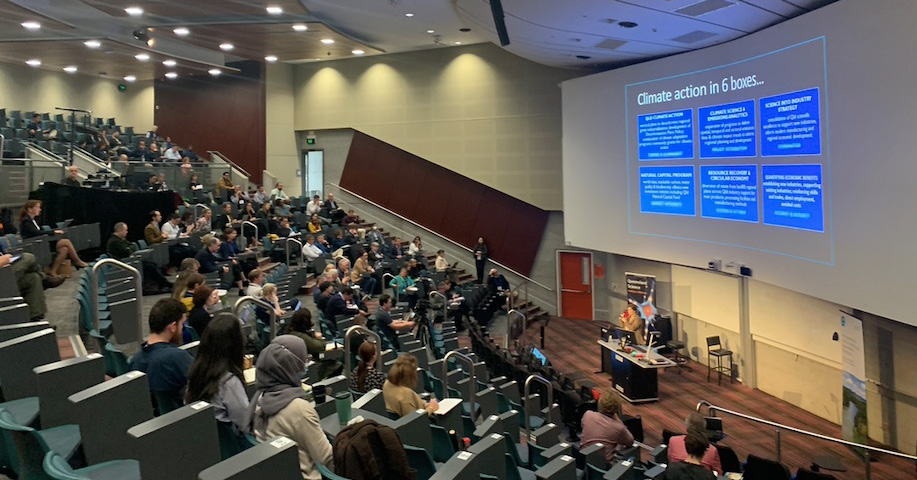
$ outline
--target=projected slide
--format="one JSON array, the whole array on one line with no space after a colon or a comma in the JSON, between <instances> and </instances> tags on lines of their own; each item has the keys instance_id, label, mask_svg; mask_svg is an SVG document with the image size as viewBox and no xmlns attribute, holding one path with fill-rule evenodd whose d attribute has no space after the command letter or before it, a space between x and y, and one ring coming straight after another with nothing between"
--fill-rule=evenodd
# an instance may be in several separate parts
<instances>
[{"instance_id":1,"label":"projected slide","mask_svg":"<svg viewBox=\"0 0 917 480\"><path fill-rule=\"evenodd\" d=\"M626 85L628 200L630 233L664 236L752 248L825 263L833 262L828 181L831 162L823 139L827 138L827 85L823 38L819 38L725 65Z\"/></svg>"}]
</instances>

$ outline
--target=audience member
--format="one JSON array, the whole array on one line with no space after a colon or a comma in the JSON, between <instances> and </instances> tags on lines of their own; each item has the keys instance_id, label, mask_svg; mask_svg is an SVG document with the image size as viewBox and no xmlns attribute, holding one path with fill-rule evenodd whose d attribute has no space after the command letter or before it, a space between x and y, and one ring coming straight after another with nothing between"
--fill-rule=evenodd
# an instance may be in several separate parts
<instances>
[{"instance_id":1,"label":"audience member","mask_svg":"<svg viewBox=\"0 0 917 480\"><path fill-rule=\"evenodd\" d=\"M348 226L353 224L358 223L358 218L353 209L349 209L346 214L341 220L341 225Z\"/></svg>"},{"instance_id":2,"label":"audience member","mask_svg":"<svg viewBox=\"0 0 917 480\"><path fill-rule=\"evenodd\" d=\"M667 451L669 465L679 462L687 461L691 456L686 447L687 437L693 434L698 435L706 439L706 421L701 413L691 412L685 420L687 435L682 435L672 436L669 441ZM715 446L709 445L707 449L698 456L699 462L706 469L713 472L723 473L719 454Z\"/></svg>"},{"instance_id":3,"label":"audience member","mask_svg":"<svg viewBox=\"0 0 917 480\"><path fill-rule=\"evenodd\" d=\"M147 341L142 344L140 351L131 358L130 369L141 371L147 375L151 393L161 398L174 401L174 405L182 405L188 372L194 359L189 352L178 348L181 343L183 329L187 316L187 310L182 303L171 298L163 298L155 303L149 315L149 326L150 334Z\"/></svg>"},{"instance_id":4,"label":"audience member","mask_svg":"<svg viewBox=\"0 0 917 480\"><path fill-rule=\"evenodd\" d=\"M262 287L261 298L266 302L271 305L273 311L277 318L281 317L287 313L280 305L280 302L277 293L277 286L272 283L267 283ZM267 312L263 312L267 314L258 316L267 324L270 324L270 314ZM261 309L259 306L256 310Z\"/></svg>"},{"instance_id":5,"label":"audience member","mask_svg":"<svg viewBox=\"0 0 917 480\"><path fill-rule=\"evenodd\" d=\"M27 201L21 210L19 216L19 222L20 234L23 239L27 239L40 236L51 235L59 236L65 234L64 230L43 231L39 226L36 220L41 213L42 207L42 201L33 199ZM78 268L83 268L89 266L78 257L76 249L71 241L65 238L52 238L50 241L52 251L56 251L57 255L54 260L49 270L52 275L56 275L56 273L65 260L70 259L74 266Z\"/></svg>"},{"instance_id":6,"label":"audience member","mask_svg":"<svg viewBox=\"0 0 917 480\"><path fill-rule=\"evenodd\" d=\"M409 302L409 307L412 311L417 302L417 291L414 280L408 275L408 267L403 267L399 269L399 274L392 279L389 285L396 291L398 301L405 299Z\"/></svg>"},{"instance_id":7,"label":"audience member","mask_svg":"<svg viewBox=\"0 0 917 480\"><path fill-rule=\"evenodd\" d=\"M353 300L353 290L349 287L344 287L338 293L331 296L326 307L325 316L330 322L332 330L336 332L336 317L339 315L344 315L348 317L358 314L368 315L366 311L360 310Z\"/></svg>"},{"instance_id":8,"label":"audience member","mask_svg":"<svg viewBox=\"0 0 917 480\"><path fill-rule=\"evenodd\" d=\"M192 173L189 182L189 188L191 191L192 202L197 203L202 203L206 200L208 200L210 204L214 203L214 198L213 193L206 189L204 185L199 180L199 175L196 173Z\"/></svg>"},{"instance_id":9,"label":"audience member","mask_svg":"<svg viewBox=\"0 0 917 480\"><path fill-rule=\"evenodd\" d=\"M441 249L437 251L434 267L436 272L445 273L449 269L449 265L446 259L444 250Z\"/></svg>"},{"instance_id":10,"label":"audience member","mask_svg":"<svg viewBox=\"0 0 917 480\"><path fill-rule=\"evenodd\" d=\"M246 289L245 294L248 296L259 298L261 295L262 287L266 277L264 273L261 269L255 268L249 272L247 277L249 281L249 284Z\"/></svg>"},{"instance_id":11,"label":"audience member","mask_svg":"<svg viewBox=\"0 0 917 480\"><path fill-rule=\"evenodd\" d=\"M193 306L188 314L188 319L187 324L198 334L199 338L203 338L213 318L208 309L220 302L218 291L204 284L200 284L193 290L192 299Z\"/></svg>"},{"instance_id":12,"label":"audience member","mask_svg":"<svg viewBox=\"0 0 917 480\"><path fill-rule=\"evenodd\" d=\"M161 231L166 240L177 240L187 238L193 226L184 227L181 223L181 215L174 211L169 217L168 221L162 225ZM186 258L194 257L195 253L194 249L186 242L175 242L168 246L170 258L170 265L176 267Z\"/></svg>"},{"instance_id":13,"label":"audience member","mask_svg":"<svg viewBox=\"0 0 917 480\"><path fill-rule=\"evenodd\" d=\"M422 408L430 415L439 408L437 400L433 399L429 402L424 402L414 390L417 379L417 359L412 354L406 353L399 356L391 368L388 377L383 386L383 393L386 409L400 417Z\"/></svg>"},{"instance_id":14,"label":"audience member","mask_svg":"<svg viewBox=\"0 0 917 480\"><path fill-rule=\"evenodd\" d=\"M264 185L259 185L255 194L253 198L253 202L257 204L259 207L265 204L270 202L270 195L264 191Z\"/></svg>"},{"instance_id":15,"label":"audience member","mask_svg":"<svg viewBox=\"0 0 917 480\"><path fill-rule=\"evenodd\" d=\"M126 240L128 232L128 227L126 223L122 222L115 223L113 234L106 243L106 251L110 257L117 260L121 260L131 256L137 249L135 245ZM153 294L166 293L170 291L171 287L168 281L162 274L154 263L146 260L141 260L144 287L142 292L144 295Z\"/></svg>"},{"instance_id":16,"label":"audience member","mask_svg":"<svg viewBox=\"0 0 917 480\"><path fill-rule=\"evenodd\" d=\"M402 258L405 252L402 243L401 239L398 237L394 237L390 246L384 246L384 252L385 256L389 258L394 260Z\"/></svg>"},{"instance_id":17,"label":"audience member","mask_svg":"<svg viewBox=\"0 0 917 480\"><path fill-rule=\"evenodd\" d=\"M16 279L18 289L29 309L29 317L31 321L39 321L43 319L47 309L43 287L52 288L60 285L64 281L63 277L43 277L35 256L27 252L23 252L15 257L10 254L0 254L0 268L11 268Z\"/></svg>"},{"instance_id":18,"label":"audience member","mask_svg":"<svg viewBox=\"0 0 917 480\"><path fill-rule=\"evenodd\" d=\"M376 324L380 334L385 335L396 349L400 348L397 331L404 329L412 329L415 325L414 321L396 320L393 319L390 313L393 307L392 300L388 294L384 294L379 297L379 305L375 314Z\"/></svg>"},{"instance_id":19,"label":"audience member","mask_svg":"<svg viewBox=\"0 0 917 480\"><path fill-rule=\"evenodd\" d=\"M205 235L201 240L203 247L194 257L200 263L199 271L204 274L215 272L220 272L222 280L221 287L228 288L235 281L230 274L231 269L227 266L221 266L217 263L222 260L216 253L220 247L220 239L211 235ZM241 290L241 282L239 279L238 285Z\"/></svg>"},{"instance_id":20,"label":"audience member","mask_svg":"<svg viewBox=\"0 0 917 480\"><path fill-rule=\"evenodd\" d=\"M311 262L322 256L323 254L322 250L315 244L315 236L310 234L305 237L306 241L303 245L302 252L303 258Z\"/></svg>"},{"instance_id":21,"label":"audience member","mask_svg":"<svg viewBox=\"0 0 917 480\"><path fill-rule=\"evenodd\" d=\"M78 168L74 166L70 166L67 170L68 170L68 176L62 180L61 184L73 187L81 187L82 183L78 176L79 172Z\"/></svg>"},{"instance_id":22,"label":"audience member","mask_svg":"<svg viewBox=\"0 0 917 480\"><path fill-rule=\"evenodd\" d=\"M164 161L179 162L182 160L182 155L179 149L178 145L171 145L163 154Z\"/></svg>"},{"instance_id":23,"label":"audience member","mask_svg":"<svg viewBox=\"0 0 917 480\"><path fill-rule=\"evenodd\" d=\"M185 399L188 404L202 400L213 405L216 421L232 425L240 446L245 444L243 434L248 432L250 421L250 406L244 387L245 383L243 371L244 361L244 337L239 320L231 314L225 313L219 315L211 321L205 332L201 334L201 342L189 372L187 390Z\"/></svg>"},{"instance_id":24,"label":"audience member","mask_svg":"<svg viewBox=\"0 0 917 480\"><path fill-rule=\"evenodd\" d=\"M158 136L158 125L153 125L151 130L147 132L147 133L145 138L150 141L154 142L158 141L159 137Z\"/></svg>"},{"instance_id":25,"label":"audience member","mask_svg":"<svg viewBox=\"0 0 917 480\"><path fill-rule=\"evenodd\" d=\"M360 287L364 294L371 296L375 293L375 288L377 281L374 275L375 273L375 269L369 265L369 256L368 252L364 252L357 260L351 273L351 279L352 283L359 283Z\"/></svg>"},{"instance_id":26,"label":"audience member","mask_svg":"<svg viewBox=\"0 0 917 480\"><path fill-rule=\"evenodd\" d=\"M231 227L238 223L232 215L232 204L227 202L223 204L223 210L212 222L212 230L216 232L223 232L227 227Z\"/></svg>"},{"instance_id":27,"label":"audience member","mask_svg":"<svg viewBox=\"0 0 917 480\"><path fill-rule=\"evenodd\" d=\"M340 361L336 360L319 360L326 350L326 342L320 332L315 331L314 325L311 312L307 309L302 308L293 313L285 333L300 338L304 343L308 352L314 361L318 362L316 369L317 379L309 379L313 381L319 381L332 376L339 374L342 369L342 365Z\"/></svg>"},{"instance_id":28,"label":"audience member","mask_svg":"<svg viewBox=\"0 0 917 480\"><path fill-rule=\"evenodd\" d=\"M241 285L242 277L257 266L257 260L251 259L248 261L237 258L239 255L250 252L249 248L242 250L236 242L238 234L234 228L229 227L224 229L219 252L222 258L231 261L230 267L233 271L233 276L238 277ZM240 289L240 296L245 295Z\"/></svg>"},{"instance_id":29,"label":"audience member","mask_svg":"<svg viewBox=\"0 0 917 480\"><path fill-rule=\"evenodd\" d=\"M334 223L339 223L341 219L345 216L343 209L339 207L338 203L336 201L333 193L328 193L327 199L324 203L324 207L327 212L325 216L330 219Z\"/></svg>"},{"instance_id":30,"label":"audience member","mask_svg":"<svg viewBox=\"0 0 917 480\"><path fill-rule=\"evenodd\" d=\"M423 247L422 242L420 236L416 236L411 243L408 248L408 254L416 257L422 255Z\"/></svg>"},{"instance_id":31,"label":"audience member","mask_svg":"<svg viewBox=\"0 0 917 480\"><path fill-rule=\"evenodd\" d=\"M310 222L308 224L308 228L309 232L315 234L321 232L323 228L318 214L312 214L310 218Z\"/></svg>"},{"instance_id":32,"label":"audience member","mask_svg":"<svg viewBox=\"0 0 917 480\"><path fill-rule=\"evenodd\" d=\"M332 249L330 244L327 240L325 234L319 233L316 237L316 246L321 250L322 254L326 254L330 255L332 253Z\"/></svg>"},{"instance_id":33,"label":"audience member","mask_svg":"<svg viewBox=\"0 0 917 480\"><path fill-rule=\"evenodd\" d=\"M162 232L160 228L160 224L162 217L160 212L155 210L150 212L151 223L144 228L144 237L148 245L152 245L160 243L168 239L168 235Z\"/></svg>"},{"instance_id":34,"label":"audience member","mask_svg":"<svg viewBox=\"0 0 917 480\"><path fill-rule=\"evenodd\" d=\"M271 200L276 202L278 200L282 201L285 204L290 204L290 199L286 192L283 191L284 186L282 182L276 184L276 186L271 192Z\"/></svg>"},{"instance_id":35,"label":"audience member","mask_svg":"<svg viewBox=\"0 0 917 480\"><path fill-rule=\"evenodd\" d=\"M603 389L600 395L598 403L598 411L588 411L583 415L582 422L581 448L597 443L605 444L604 456L608 462L614 462L615 451L620 448L632 446L634 440L633 436L620 419L619 414L621 406L619 394L610 389Z\"/></svg>"},{"instance_id":36,"label":"audience member","mask_svg":"<svg viewBox=\"0 0 917 480\"><path fill-rule=\"evenodd\" d=\"M314 195L312 201L306 205L306 213L310 215L310 217L313 215L320 215L323 209L324 204L321 201L319 195Z\"/></svg>"},{"instance_id":37,"label":"audience member","mask_svg":"<svg viewBox=\"0 0 917 480\"><path fill-rule=\"evenodd\" d=\"M332 283L328 281L321 281L313 293L313 298L317 311L321 312L325 312L327 308L329 300L334 293L334 287Z\"/></svg>"},{"instance_id":38,"label":"audience member","mask_svg":"<svg viewBox=\"0 0 917 480\"><path fill-rule=\"evenodd\" d=\"M252 398L250 410L251 430L259 440L264 441L279 436L287 437L298 444L300 465L304 480L319 480L321 476L316 467L316 462L330 467L332 460L332 449L322 429L318 415L307 399L300 380L305 368L308 353L303 341L291 335L282 335L275 338L259 355L257 362L256 392Z\"/></svg>"},{"instance_id":39,"label":"audience member","mask_svg":"<svg viewBox=\"0 0 917 480\"><path fill-rule=\"evenodd\" d=\"M370 342L365 341L360 344L358 351L358 355L360 359L358 366L353 370L350 381L350 390L361 393L365 393L373 389L383 389L386 378L385 374L379 371L374 368L376 360L376 345Z\"/></svg>"},{"instance_id":40,"label":"audience member","mask_svg":"<svg viewBox=\"0 0 917 480\"><path fill-rule=\"evenodd\" d=\"M194 308L193 295L197 287L206 283L205 277L199 273L188 270L183 270L178 276L172 292L172 298L181 301L189 312Z\"/></svg>"},{"instance_id":41,"label":"audience member","mask_svg":"<svg viewBox=\"0 0 917 480\"><path fill-rule=\"evenodd\" d=\"M383 234L379 230L377 225L373 224L369 230L366 234L366 239L371 243L375 243L379 246L384 245L385 241Z\"/></svg>"},{"instance_id":42,"label":"audience member","mask_svg":"<svg viewBox=\"0 0 917 480\"><path fill-rule=\"evenodd\" d=\"M230 196L233 191L235 185L232 181L230 172L226 170L218 181L215 188L216 196L222 201L228 201Z\"/></svg>"},{"instance_id":43,"label":"audience member","mask_svg":"<svg viewBox=\"0 0 917 480\"><path fill-rule=\"evenodd\" d=\"M475 263L477 277L476 280L476 284L482 284L483 282L484 272L487 261L489 257L489 251L483 237L479 237L476 244L473 249L473 255Z\"/></svg>"},{"instance_id":44,"label":"audience member","mask_svg":"<svg viewBox=\"0 0 917 480\"><path fill-rule=\"evenodd\" d=\"M684 445L686 453L686 457L683 461L671 462L668 464L664 475L664 479L669 480L714 480L718 477L702 463L702 458L707 450L716 447L711 447L705 435L698 432L690 432L685 436Z\"/></svg>"},{"instance_id":45,"label":"audience member","mask_svg":"<svg viewBox=\"0 0 917 480\"><path fill-rule=\"evenodd\" d=\"M487 286L490 293L494 295L504 295L510 291L510 285L504 276L499 273L497 269L494 268L490 270L487 282Z\"/></svg>"}]
</instances>

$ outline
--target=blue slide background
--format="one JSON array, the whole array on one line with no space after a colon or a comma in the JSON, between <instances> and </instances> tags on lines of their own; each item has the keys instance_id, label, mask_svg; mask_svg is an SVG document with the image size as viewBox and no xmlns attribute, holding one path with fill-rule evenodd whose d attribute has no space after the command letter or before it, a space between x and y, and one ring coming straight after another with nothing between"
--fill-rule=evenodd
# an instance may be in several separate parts
<instances>
[{"instance_id":1,"label":"blue slide background","mask_svg":"<svg viewBox=\"0 0 917 480\"><path fill-rule=\"evenodd\" d=\"M715 158L756 157L756 142L755 105L754 99L741 102L698 108L698 127L701 158ZM709 118L716 117L733 117L731 118Z\"/></svg>"},{"instance_id":2,"label":"blue slide background","mask_svg":"<svg viewBox=\"0 0 917 480\"><path fill-rule=\"evenodd\" d=\"M694 136L693 129L694 125L692 108L679 111L661 112L638 116L638 154L640 160L655 160L688 159L694 158L693 142Z\"/></svg>"},{"instance_id":3,"label":"blue slide background","mask_svg":"<svg viewBox=\"0 0 917 480\"><path fill-rule=\"evenodd\" d=\"M822 169L821 165L762 165L763 222L766 224L821 232L824 231L823 206ZM808 176L814 178L804 180L795 178L779 179L771 178L775 176ZM817 184L817 187L808 188L803 184Z\"/></svg>"},{"instance_id":4,"label":"blue slide background","mask_svg":"<svg viewBox=\"0 0 917 480\"><path fill-rule=\"evenodd\" d=\"M639 167L640 181L641 212L662 214L696 216L695 197L695 175L693 166L655 166L651 167Z\"/></svg>"},{"instance_id":5,"label":"blue slide background","mask_svg":"<svg viewBox=\"0 0 917 480\"><path fill-rule=\"evenodd\" d=\"M758 206L757 165L728 166L723 165L700 166L701 204L701 217L752 222L758 222Z\"/></svg>"},{"instance_id":6,"label":"blue slide background","mask_svg":"<svg viewBox=\"0 0 917 480\"><path fill-rule=\"evenodd\" d=\"M761 156L820 155L821 149L819 106L819 89L814 88L760 99ZM780 111L781 107L790 110ZM807 100L802 100L806 97L811 97Z\"/></svg>"}]
</instances>

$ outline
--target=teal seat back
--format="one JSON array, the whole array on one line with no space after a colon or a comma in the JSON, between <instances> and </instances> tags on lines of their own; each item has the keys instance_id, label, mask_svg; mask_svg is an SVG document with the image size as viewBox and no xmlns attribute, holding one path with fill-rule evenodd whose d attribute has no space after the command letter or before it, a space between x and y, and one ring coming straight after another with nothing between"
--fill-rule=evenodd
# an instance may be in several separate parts
<instances>
[{"instance_id":1,"label":"teal seat back","mask_svg":"<svg viewBox=\"0 0 917 480\"><path fill-rule=\"evenodd\" d=\"M46 454L43 460L44 472L51 478L55 480L89 480L89 478L78 474L74 471L63 457L52 451Z\"/></svg>"},{"instance_id":2,"label":"teal seat back","mask_svg":"<svg viewBox=\"0 0 917 480\"><path fill-rule=\"evenodd\" d=\"M351 480L344 477L335 474L327 468L327 467L320 463L316 462L317 468L323 480Z\"/></svg>"},{"instance_id":3,"label":"teal seat back","mask_svg":"<svg viewBox=\"0 0 917 480\"><path fill-rule=\"evenodd\" d=\"M432 454L434 461L441 463L444 463L450 459L455 453L455 447L451 438L445 428L431 424Z\"/></svg>"},{"instance_id":4,"label":"teal seat back","mask_svg":"<svg viewBox=\"0 0 917 480\"><path fill-rule=\"evenodd\" d=\"M404 445L404 448L407 455L407 459L410 466L417 471L416 480L427 480L433 476L436 472L435 463L427 450L409 445Z\"/></svg>"}]
</instances>

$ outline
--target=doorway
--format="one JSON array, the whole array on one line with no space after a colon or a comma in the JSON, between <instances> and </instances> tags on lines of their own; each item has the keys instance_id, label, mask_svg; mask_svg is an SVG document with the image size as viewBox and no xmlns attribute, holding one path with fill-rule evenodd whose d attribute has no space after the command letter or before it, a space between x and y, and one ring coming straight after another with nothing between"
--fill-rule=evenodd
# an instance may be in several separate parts
<instances>
[{"instance_id":1,"label":"doorway","mask_svg":"<svg viewBox=\"0 0 917 480\"><path fill-rule=\"evenodd\" d=\"M323 158L324 150L309 150L303 152L301 165L302 197L310 199L315 195L320 195L318 196L324 198Z\"/></svg>"},{"instance_id":2,"label":"doorway","mask_svg":"<svg viewBox=\"0 0 917 480\"><path fill-rule=\"evenodd\" d=\"M590 320L594 318L593 277L593 263L592 254L588 252L564 251L557 251L559 306L560 316L565 318Z\"/></svg>"}]
</instances>

